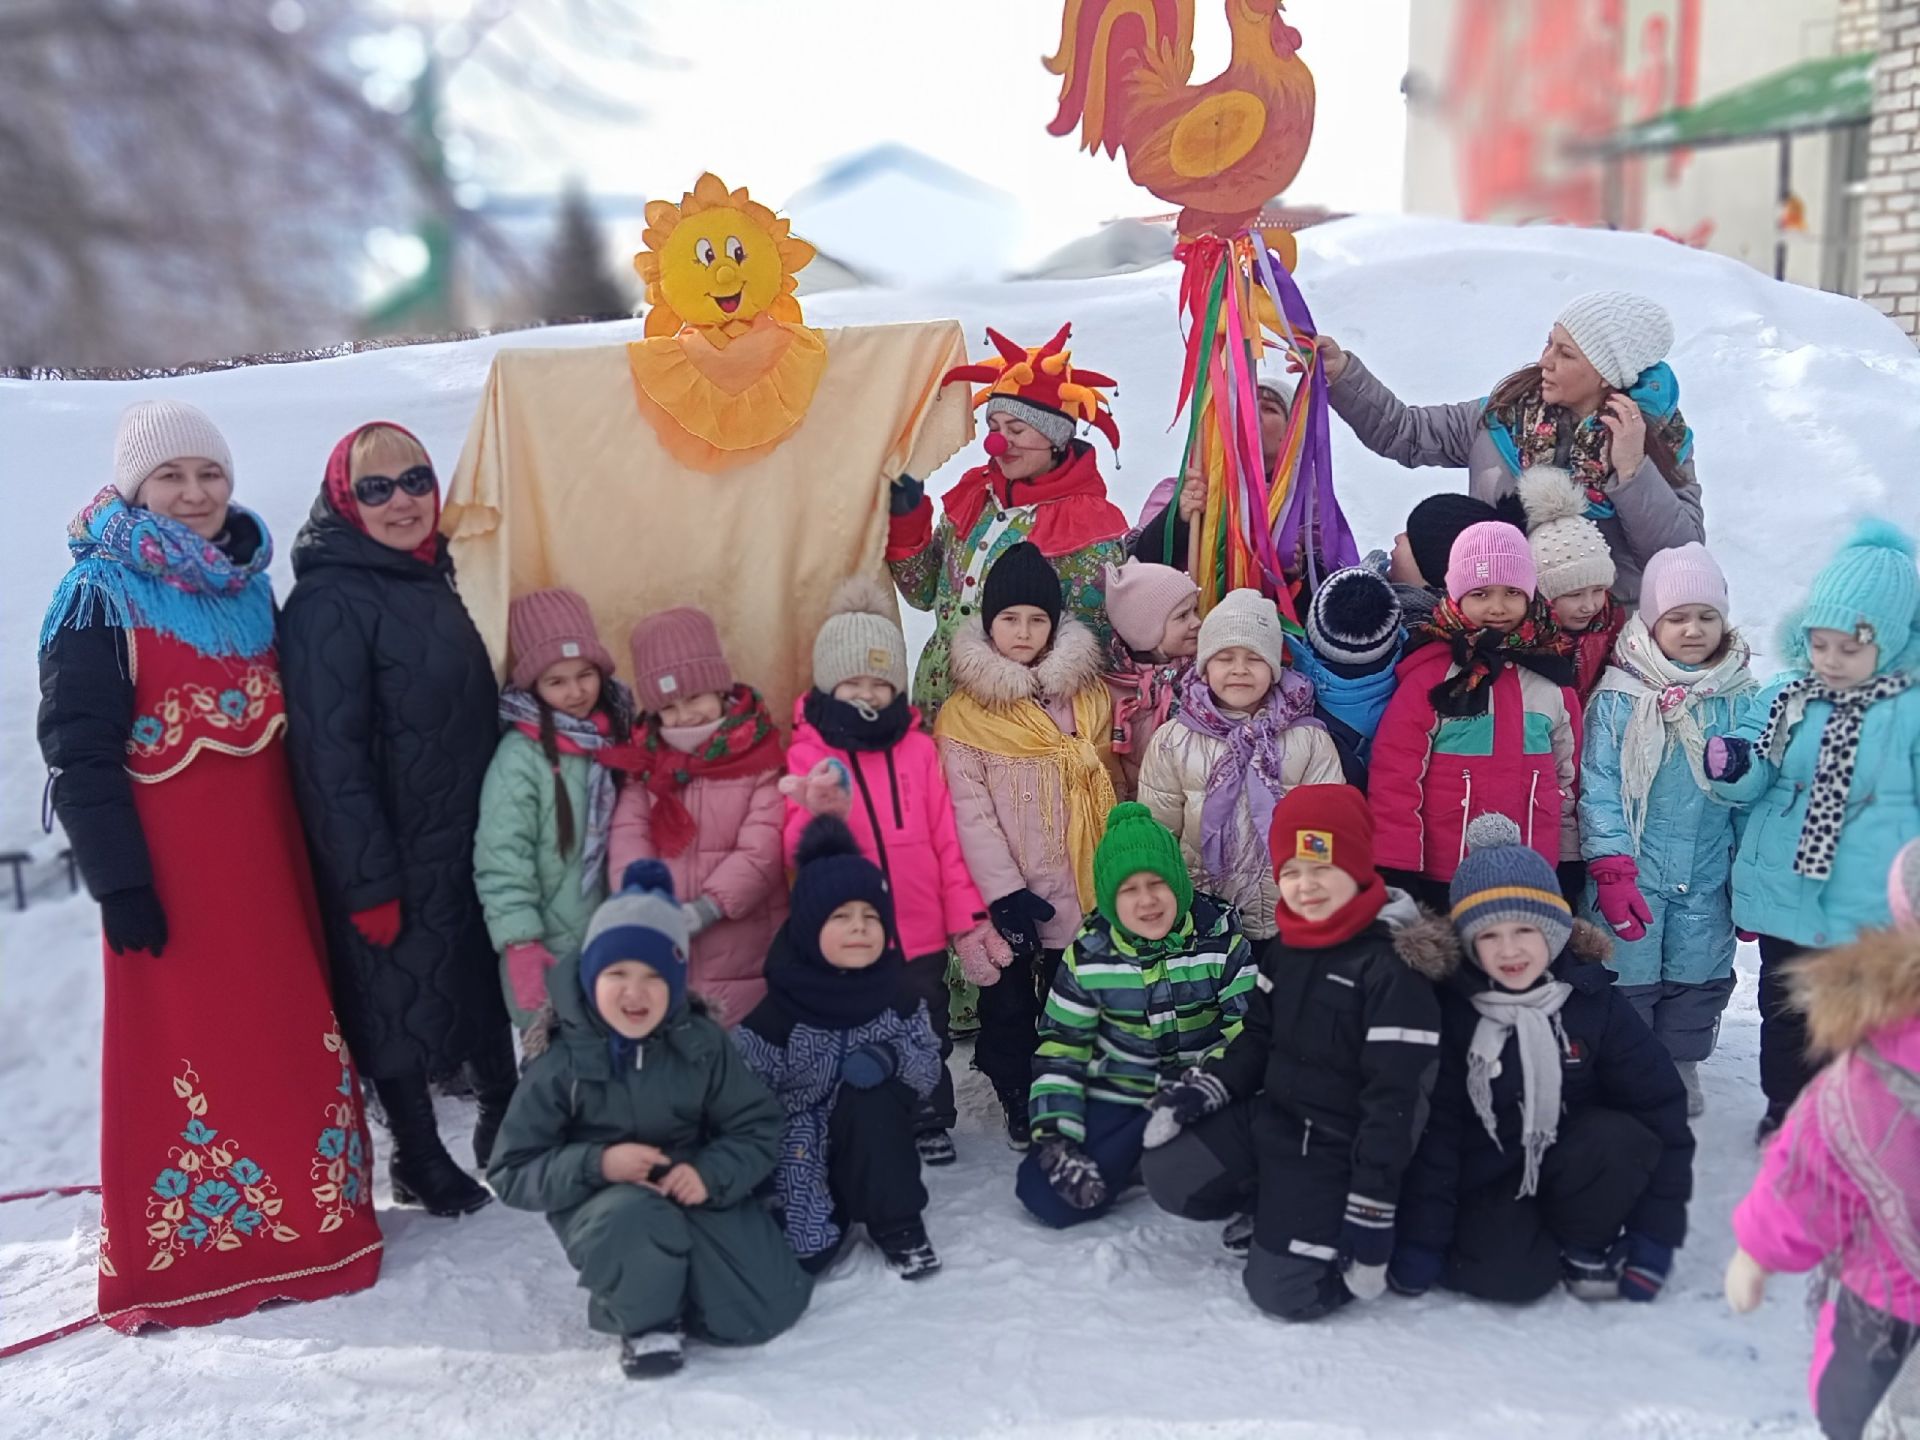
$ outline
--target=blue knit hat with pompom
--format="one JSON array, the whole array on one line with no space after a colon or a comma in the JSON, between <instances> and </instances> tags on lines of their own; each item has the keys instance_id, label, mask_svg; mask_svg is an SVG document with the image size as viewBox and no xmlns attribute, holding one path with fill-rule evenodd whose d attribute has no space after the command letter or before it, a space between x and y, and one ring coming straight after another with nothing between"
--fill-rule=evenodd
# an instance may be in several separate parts
<instances>
[{"instance_id":1,"label":"blue knit hat with pompom","mask_svg":"<svg viewBox=\"0 0 1920 1440\"><path fill-rule=\"evenodd\" d=\"M1848 634L1863 644L1875 644L1879 650L1877 670L1884 673L1898 662L1912 641L1916 615L1920 613L1920 570L1915 569L1915 540L1892 523L1877 519L1864 520L1840 551L1816 576L1809 599L1798 619L1800 630L1827 629Z\"/></svg>"},{"instance_id":2,"label":"blue knit hat with pompom","mask_svg":"<svg viewBox=\"0 0 1920 1440\"><path fill-rule=\"evenodd\" d=\"M1572 934L1572 913L1560 889L1554 868L1536 851L1523 843L1519 826L1506 815L1488 811L1476 817L1467 825L1465 839L1469 852L1450 883L1451 919L1464 946L1471 952L1478 933L1498 924L1515 923L1536 926L1546 938L1549 956L1559 955Z\"/></svg>"}]
</instances>

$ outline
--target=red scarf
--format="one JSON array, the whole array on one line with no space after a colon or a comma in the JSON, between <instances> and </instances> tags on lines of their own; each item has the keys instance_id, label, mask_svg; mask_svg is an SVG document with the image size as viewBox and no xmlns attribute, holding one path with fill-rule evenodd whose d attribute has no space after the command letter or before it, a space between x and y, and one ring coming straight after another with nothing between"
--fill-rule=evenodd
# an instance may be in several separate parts
<instances>
[{"instance_id":1,"label":"red scarf","mask_svg":"<svg viewBox=\"0 0 1920 1440\"><path fill-rule=\"evenodd\" d=\"M1035 506L1033 526L1027 537L1049 558L1056 558L1098 543L1122 538L1130 527L1123 513L1110 502L1091 446L1075 441L1066 459L1056 468L1032 480L1008 482L997 465L990 461L967 472L943 499L943 508L958 537L970 535L990 498L999 506Z\"/></svg>"},{"instance_id":2,"label":"red scarf","mask_svg":"<svg viewBox=\"0 0 1920 1440\"><path fill-rule=\"evenodd\" d=\"M1350 901L1332 914L1319 921L1309 920L1293 911L1281 900L1275 907L1280 940L1289 947L1308 949L1327 949L1350 940L1374 922L1387 901L1386 885L1375 872Z\"/></svg>"},{"instance_id":3,"label":"red scarf","mask_svg":"<svg viewBox=\"0 0 1920 1440\"><path fill-rule=\"evenodd\" d=\"M651 831L659 856L671 859L683 854L696 837L696 825L681 795L694 779L725 779L785 770L784 748L767 707L759 693L745 684L736 684L726 698L719 728L696 753L684 754L666 743L658 714L648 714L632 743L603 752L608 760L645 785L652 798Z\"/></svg>"},{"instance_id":4,"label":"red scarf","mask_svg":"<svg viewBox=\"0 0 1920 1440\"><path fill-rule=\"evenodd\" d=\"M325 474L324 489L330 508L364 534L369 532L353 489L351 478L351 447L360 434L378 425L393 429L420 443L406 428L390 421L377 421L359 426L337 443L328 460ZM437 530L440 511L440 498L437 488L433 497L434 515L427 538L411 552L416 559L430 565L436 562L441 539Z\"/></svg>"}]
</instances>

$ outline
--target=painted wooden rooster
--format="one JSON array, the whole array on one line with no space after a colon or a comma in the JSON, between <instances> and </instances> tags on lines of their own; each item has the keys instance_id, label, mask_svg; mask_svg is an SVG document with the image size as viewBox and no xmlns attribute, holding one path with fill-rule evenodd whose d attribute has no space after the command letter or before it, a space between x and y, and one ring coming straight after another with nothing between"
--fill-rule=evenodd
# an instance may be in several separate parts
<instances>
[{"instance_id":1,"label":"painted wooden rooster","mask_svg":"<svg viewBox=\"0 0 1920 1440\"><path fill-rule=\"evenodd\" d=\"M1311 72L1298 56L1300 34L1282 18L1283 0L1225 0L1233 48L1227 70L1205 84L1191 85L1194 0L1066 0L1059 51L1044 62L1062 81L1058 111L1048 130L1066 136L1079 123L1083 149L1125 153L1130 178L1160 198L1183 208L1178 225L1183 236L1233 235L1295 178L1310 143L1316 91Z\"/></svg>"}]
</instances>

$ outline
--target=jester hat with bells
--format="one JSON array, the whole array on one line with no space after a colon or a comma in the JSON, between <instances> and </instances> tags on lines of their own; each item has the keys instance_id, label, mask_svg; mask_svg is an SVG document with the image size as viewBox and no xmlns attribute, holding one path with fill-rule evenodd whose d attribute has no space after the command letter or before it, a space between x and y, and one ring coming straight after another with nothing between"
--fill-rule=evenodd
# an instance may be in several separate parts
<instances>
[{"instance_id":1,"label":"jester hat with bells","mask_svg":"<svg viewBox=\"0 0 1920 1440\"><path fill-rule=\"evenodd\" d=\"M980 381L986 386L975 394L972 405L999 409L1034 426L1063 448L1072 437L1075 423L1084 420L1103 433L1117 452L1119 433L1102 390L1116 388L1113 378L1090 370L1075 370L1066 346L1072 327L1069 321L1043 346L1025 348L989 327L986 332L998 355L949 370L941 382Z\"/></svg>"}]
</instances>

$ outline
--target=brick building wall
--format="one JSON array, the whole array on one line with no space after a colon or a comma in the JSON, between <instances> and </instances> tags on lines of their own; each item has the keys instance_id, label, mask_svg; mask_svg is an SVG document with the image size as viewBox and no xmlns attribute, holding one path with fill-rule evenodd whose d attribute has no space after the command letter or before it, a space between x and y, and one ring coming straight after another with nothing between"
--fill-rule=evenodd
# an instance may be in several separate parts
<instances>
[{"instance_id":1,"label":"brick building wall","mask_svg":"<svg viewBox=\"0 0 1920 1440\"><path fill-rule=\"evenodd\" d=\"M1861 298L1892 317L1908 334L1920 341L1920 4L1912 0L1882 0L1878 3L1874 114L1869 133L1866 187L1862 202ZM1840 21L1843 35L1851 18L1844 6Z\"/></svg>"}]
</instances>

